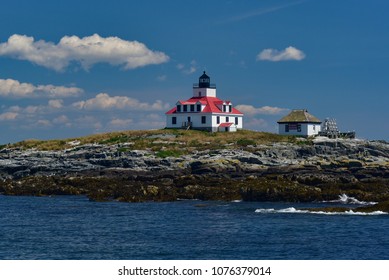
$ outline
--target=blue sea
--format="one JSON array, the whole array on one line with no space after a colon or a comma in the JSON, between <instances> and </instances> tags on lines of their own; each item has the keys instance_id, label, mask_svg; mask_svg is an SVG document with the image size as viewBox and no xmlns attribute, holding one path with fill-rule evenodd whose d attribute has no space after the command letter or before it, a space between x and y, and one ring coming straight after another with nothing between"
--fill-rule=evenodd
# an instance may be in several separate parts
<instances>
[{"instance_id":1,"label":"blue sea","mask_svg":"<svg viewBox=\"0 0 389 280\"><path fill-rule=\"evenodd\" d=\"M0 259L113 259L278 259L389 259L389 214L379 212L368 215L353 212L332 214L326 213L315 214L308 211L298 210L307 207L336 206L337 202L306 204L249 202L195 201L181 201L161 203L148 202L144 203L94 202L83 196L58 196L48 197L0 196ZM339 204L346 203L340 200Z\"/></svg>"}]
</instances>

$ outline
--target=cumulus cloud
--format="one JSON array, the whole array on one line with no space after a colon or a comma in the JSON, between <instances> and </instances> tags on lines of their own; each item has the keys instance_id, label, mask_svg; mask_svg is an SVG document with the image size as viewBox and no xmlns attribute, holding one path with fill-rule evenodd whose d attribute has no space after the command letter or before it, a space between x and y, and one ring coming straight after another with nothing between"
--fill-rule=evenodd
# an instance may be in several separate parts
<instances>
[{"instance_id":1,"label":"cumulus cloud","mask_svg":"<svg viewBox=\"0 0 389 280\"><path fill-rule=\"evenodd\" d=\"M63 107L63 100L59 99L55 99L57 100L49 100L48 102L48 106L51 108L55 109L59 109Z\"/></svg>"},{"instance_id":2,"label":"cumulus cloud","mask_svg":"<svg viewBox=\"0 0 389 280\"><path fill-rule=\"evenodd\" d=\"M65 125L70 126L70 122L69 118L65 115L61 115L59 116L54 118L53 121L54 124L67 124Z\"/></svg>"},{"instance_id":3,"label":"cumulus cloud","mask_svg":"<svg viewBox=\"0 0 389 280\"><path fill-rule=\"evenodd\" d=\"M193 73L197 71L197 62L194 60L193 59L190 63L190 65L186 66L186 65L181 63L176 66L181 72L188 75Z\"/></svg>"},{"instance_id":4,"label":"cumulus cloud","mask_svg":"<svg viewBox=\"0 0 389 280\"><path fill-rule=\"evenodd\" d=\"M258 54L256 58L257 62L259 60L264 60L276 62L280 61L293 60L298 60L296 61L303 60L305 57L305 53L300 50L294 47L290 46L283 50L269 49L265 49Z\"/></svg>"},{"instance_id":5,"label":"cumulus cloud","mask_svg":"<svg viewBox=\"0 0 389 280\"><path fill-rule=\"evenodd\" d=\"M132 125L133 120L131 119L126 119L114 118L116 119L112 119L109 123L109 127L110 126L118 128L128 128L131 123Z\"/></svg>"},{"instance_id":6,"label":"cumulus cloud","mask_svg":"<svg viewBox=\"0 0 389 280\"><path fill-rule=\"evenodd\" d=\"M266 106L261 107L257 108L251 105L237 105L236 107L237 109L245 114L250 115L277 115L282 114L288 111L289 111L289 109L276 107Z\"/></svg>"},{"instance_id":7,"label":"cumulus cloud","mask_svg":"<svg viewBox=\"0 0 389 280\"><path fill-rule=\"evenodd\" d=\"M50 127L52 125L50 121L45 119L41 119L36 122L36 126L43 127Z\"/></svg>"},{"instance_id":8,"label":"cumulus cloud","mask_svg":"<svg viewBox=\"0 0 389 280\"><path fill-rule=\"evenodd\" d=\"M29 98L35 97L46 96L51 98L62 97L72 97L77 96L83 92L83 90L79 88L75 87L71 87L48 85L34 85L30 83L26 83L20 82L16 80L10 79L0 79L0 96L6 97Z\"/></svg>"},{"instance_id":9,"label":"cumulus cloud","mask_svg":"<svg viewBox=\"0 0 389 280\"><path fill-rule=\"evenodd\" d=\"M15 120L19 115L18 113L14 112L7 112L0 114L0 121L4 121Z\"/></svg>"},{"instance_id":10,"label":"cumulus cloud","mask_svg":"<svg viewBox=\"0 0 389 280\"><path fill-rule=\"evenodd\" d=\"M152 64L160 64L168 61L169 57L162 52L149 50L146 45L137 41L128 41L115 37L111 37L103 38L97 34L80 38L77 36L65 36L60 40L58 44L41 40L35 41L35 38L24 35L15 34L8 38L8 42L0 43L0 56L7 56L22 60L26 60L41 66L59 71L63 71L73 61L79 63L86 71L97 63L107 63L117 66L123 66L124 69L132 69Z\"/></svg>"},{"instance_id":11,"label":"cumulus cloud","mask_svg":"<svg viewBox=\"0 0 389 280\"><path fill-rule=\"evenodd\" d=\"M125 96L111 96L106 93L99 93L93 98L83 101L79 101L72 104L75 108L81 109L92 110L121 109L144 110L159 110L157 111L165 110L169 108L169 104L163 102L157 99L154 103L150 103L140 102L139 100Z\"/></svg>"}]
</instances>

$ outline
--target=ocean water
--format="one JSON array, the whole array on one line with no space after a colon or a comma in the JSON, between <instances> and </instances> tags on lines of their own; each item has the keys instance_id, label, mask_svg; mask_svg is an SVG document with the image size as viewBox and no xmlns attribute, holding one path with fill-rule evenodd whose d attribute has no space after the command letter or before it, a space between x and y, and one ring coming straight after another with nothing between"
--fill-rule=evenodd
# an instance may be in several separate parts
<instances>
[{"instance_id":1,"label":"ocean water","mask_svg":"<svg viewBox=\"0 0 389 280\"><path fill-rule=\"evenodd\" d=\"M301 210L301 208L359 202L344 197L332 202L310 204L203 201L182 201L162 203L144 203L92 202L82 196L23 197L0 195L0 259L178 259L366 259L389 259L389 214L379 212L369 215L354 212L333 214L323 213L316 214Z\"/></svg>"}]
</instances>

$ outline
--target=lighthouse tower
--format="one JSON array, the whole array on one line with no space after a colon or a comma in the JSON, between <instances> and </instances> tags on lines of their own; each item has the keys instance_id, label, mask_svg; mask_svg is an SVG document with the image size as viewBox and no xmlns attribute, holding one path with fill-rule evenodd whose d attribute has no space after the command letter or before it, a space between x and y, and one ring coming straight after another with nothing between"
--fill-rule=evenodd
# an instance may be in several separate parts
<instances>
[{"instance_id":1,"label":"lighthouse tower","mask_svg":"<svg viewBox=\"0 0 389 280\"><path fill-rule=\"evenodd\" d=\"M193 97L216 97L216 85L210 83L210 78L204 71L202 75L199 78L199 83L193 85Z\"/></svg>"},{"instance_id":2,"label":"lighthouse tower","mask_svg":"<svg viewBox=\"0 0 389 280\"><path fill-rule=\"evenodd\" d=\"M210 83L210 77L204 72L199 78L199 82L193 85L193 96L187 100L181 100L177 102L175 107L166 112L166 128L173 128L192 129L205 130L214 132L219 131L223 131L232 132L243 128L243 114L232 106L232 101L224 101L216 97L216 85Z\"/></svg>"}]
</instances>

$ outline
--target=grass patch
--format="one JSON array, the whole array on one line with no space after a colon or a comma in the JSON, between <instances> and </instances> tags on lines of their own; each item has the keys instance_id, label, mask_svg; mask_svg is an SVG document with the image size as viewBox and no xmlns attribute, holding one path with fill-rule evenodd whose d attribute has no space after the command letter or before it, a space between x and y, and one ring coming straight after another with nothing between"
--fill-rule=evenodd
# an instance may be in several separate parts
<instances>
[{"instance_id":1,"label":"grass patch","mask_svg":"<svg viewBox=\"0 0 389 280\"><path fill-rule=\"evenodd\" d=\"M119 134L121 135L115 135L107 139L104 139L99 142L99 144L113 144L124 143L129 141L129 136L124 134Z\"/></svg>"},{"instance_id":2,"label":"grass patch","mask_svg":"<svg viewBox=\"0 0 389 280\"><path fill-rule=\"evenodd\" d=\"M173 150L167 150L163 151L160 151L156 152L156 156L161 158L174 157L178 157L182 155L182 152Z\"/></svg>"},{"instance_id":3,"label":"grass patch","mask_svg":"<svg viewBox=\"0 0 389 280\"><path fill-rule=\"evenodd\" d=\"M82 145L97 143L107 145L113 145L131 142L131 149L158 151L168 150L173 151L178 151L182 154L189 153L195 150L201 151L204 150L232 149L239 148L247 149L251 146L277 143L281 142L296 143L296 138L291 136L284 136L271 133L242 130L233 133L219 132L211 132L191 130L163 129L158 130L134 130L115 132L96 134L88 136L70 139L52 140L43 141L41 140L26 140L14 144L8 145L10 148L15 147L23 149L54 150L60 150L75 147L68 143L74 141L78 141ZM167 145L171 149L166 149ZM174 154L165 156L175 156ZM160 156L164 156L163 152Z\"/></svg>"},{"instance_id":4,"label":"grass patch","mask_svg":"<svg viewBox=\"0 0 389 280\"><path fill-rule=\"evenodd\" d=\"M254 140L250 139L240 139L235 143L239 146L243 146L245 147L251 145L256 145L256 142Z\"/></svg>"}]
</instances>

